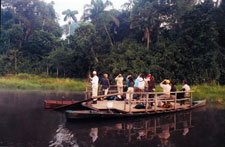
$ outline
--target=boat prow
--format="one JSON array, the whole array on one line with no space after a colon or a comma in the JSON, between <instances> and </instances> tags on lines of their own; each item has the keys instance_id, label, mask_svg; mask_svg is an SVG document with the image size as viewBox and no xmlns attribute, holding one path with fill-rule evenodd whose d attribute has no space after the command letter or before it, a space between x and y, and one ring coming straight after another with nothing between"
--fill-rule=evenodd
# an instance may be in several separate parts
<instances>
[{"instance_id":1,"label":"boat prow","mask_svg":"<svg viewBox=\"0 0 225 147\"><path fill-rule=\"evenodd\" d=\"M62 101L58 100L46 100L45 99L44 104L45 109L53 109L64 106L77 103L78 102L80 101L73 101L75 100L68 101L64 101L60 100Z\"/></svg>"}]
</instances>

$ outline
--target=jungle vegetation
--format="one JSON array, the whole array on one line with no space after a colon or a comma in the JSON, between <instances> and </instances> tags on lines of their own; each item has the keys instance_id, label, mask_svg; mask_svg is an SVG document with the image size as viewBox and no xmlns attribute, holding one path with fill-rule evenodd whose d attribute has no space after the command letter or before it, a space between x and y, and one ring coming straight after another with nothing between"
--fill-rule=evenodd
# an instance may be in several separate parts
<instances>
[{"instance_id":1,"label":"jungle vegetation","mask_svg":"<svg viewBox=\"0 0 225 147\"><path fill-rule=\"evenodd\" d=\"M61 27L58 22L58 18L54 9L54 3L46 3L40 0L2 0L1 7L1 26L0 49L0 75L24 73L40 75L45 74L52 77L79 78L86 78L91 71L96 70L100 76L104 73L108 73L111 79L121 72L125 76L129 74L137 75L142 72L154 75L156 80L160 81L165 78L171 79L179 83L185 78L191 84L214 83L225 84L225 1L205 0L204 2L197 0L131 0L123 5L121 10L112 9L112 3L108 0L92 0L91 3L86 5L84 13L81 19L77 21L76 14L79 13L74 6L74 10L65 10L63 14L69 25ZM67 36L65 40L61 38L66 32Z\"/></svg>"}]
</instances>

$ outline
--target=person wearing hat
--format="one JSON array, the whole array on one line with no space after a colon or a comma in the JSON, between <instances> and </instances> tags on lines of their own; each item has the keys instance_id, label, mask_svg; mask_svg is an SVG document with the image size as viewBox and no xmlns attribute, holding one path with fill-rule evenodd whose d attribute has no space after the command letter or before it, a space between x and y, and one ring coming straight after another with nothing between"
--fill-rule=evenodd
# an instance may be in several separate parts
<instances>
[{"instance_id":1,"label":"person wearing hat","mask_svg":"<svg viewBox=\"0 0 225 147\"><path fill-rule=\"evenodd\" d=\"M170 85L170 81L166 79L165 79L160 83L160 87L164 90L163 91L164 94L158 97L161 98L170 98L171 85L170 87L169 83ZM162 102L158 100L158 102L156 104L160 106L162 105Z\"/></svg>"},{"instance_id":2,"label":"person wearing hat","mask_svg":"<svg viewBox=\"0 0 225 147\"><path fill-rule=\"evenodd\" d=\"M124 79L122 75L123 74L119 74L115 79L117 87L118 93L123 93L123 79ZM121 95L117 95L119 96L117 97L121 99Z\"/></svg>"},{"instance_id":3,"label":"person wearing hat","mask_svg":"<svg viewBox=\"0 0 225 147\"><path fill-rule=\"evenodd\" d=\"M171 85L170 87L169 83L170 85L170 81L166 79L164 80L160 83L160 87L163 88L164 97L166 98L170 98Z\"/></svg>"},{"instance_id":4,"label":"person wearing hat","mask_svg":"<svg viewBox=\"0 0 225 147\"><path fill-rule=\"evenodd\" d=\"M99 79L97 75L97 72L95 71L93 71L93 77L92 79L90 75L89 78L91 80L92 88L92 97L94 97L98 95L98 85ZM95 99L97 98L93 99L93 103L97 103L97 99Z\"/></svg>"}]
</instances>

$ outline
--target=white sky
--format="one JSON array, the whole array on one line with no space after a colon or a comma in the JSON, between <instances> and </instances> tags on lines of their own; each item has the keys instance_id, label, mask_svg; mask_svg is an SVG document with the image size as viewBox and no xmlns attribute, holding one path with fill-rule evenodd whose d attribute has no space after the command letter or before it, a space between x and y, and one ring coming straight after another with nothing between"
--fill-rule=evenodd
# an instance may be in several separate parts
<instances>
[{"instance_id":1,"label":"white sky","mask_svg":"<svg viewBox=\"0 0 225 147\"><path fill-rule=\"evenodd\" d=\"M72 10L76 10L80 13L79 14L75 16L77 17L79 21L80 19L80 18L83 14L84 5L86 4L90 4L91 2L91 0L42 0L48 3L51 3L49 2L54 1L55 4L54 5L55 10L57 13L60 20L59 21L60 25L62 25L66 23L66 22L63 21L63 17L62 12L68 9ZM129 1L130 0L111 0L111 2L112 2L115 9L121 9L121 5L123 5L125 3Z\"/></svg>"}]
</instances>

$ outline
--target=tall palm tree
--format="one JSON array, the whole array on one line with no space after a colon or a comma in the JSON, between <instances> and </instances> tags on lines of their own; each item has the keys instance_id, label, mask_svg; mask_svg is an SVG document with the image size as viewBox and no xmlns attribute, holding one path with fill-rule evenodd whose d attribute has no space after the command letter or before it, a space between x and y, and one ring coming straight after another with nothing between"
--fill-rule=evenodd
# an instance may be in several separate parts
<instances>
[{"instance_id":1,"label":"tall palm tree","mask_svg":"<svg viewBox=\"0 0 225 147\"><path fill-rule=\"evenodd\" d=\"M85 21L91 21L96 27L99 23L103 24L103 26L108 38L111 45L112 46L113 46L113 42L111 38L110 34L106 25L110 20L114 21L114 22L118 27L119 25L119 20L115 17L110 14L109 11L104 10L110 6L112 6L112 2L111 2L108 0L107 0L104 2L101 0L91 0L91 4L89 4L85 5L85 9L82 18Z\"/></svg>"},{"instance_id":2,"label":"tall palm tree","mask_svg":"<svg viewBox=\"0 0 225 147\"><path fill-rule=\"evenodd\" d=\"M133 0L129 0L129 2L124 3L122 6L124 9L129 10L131 11L133 4Z\"/></svg>"},{"instance_id":3,"label":"tall palm tree","mask_svg":"<svg viewBox=\"0 0 225 147\"><path fill-rule=\"evenodd\" d=\"M77 19L75 15L79 14L78 13L78 11L76 10L72 11L69 9L66 10L61 13L64 15L65 15L64 20L64 21L68 21L69 28L68 35L69 36L70 36L70 32L72 21L77 22Z\"/></svg>"},{"instance_id":4,"label":"tall palm tree","mask_svg":"<svg viewBox=\"0 0 225 147\"><path fill-rule=\"evenodd\" d=\"M104 2L101 0L91 0L91 4L86 4L84 7L85 10L84 11L83 17L82 17L84 21L91 20L91 21L95 26L98 20L100 15L105 12L105 9L110 6L112 6L112 2L111 2L108 0L107 0Z\"/></svg>"}]
</instances>

